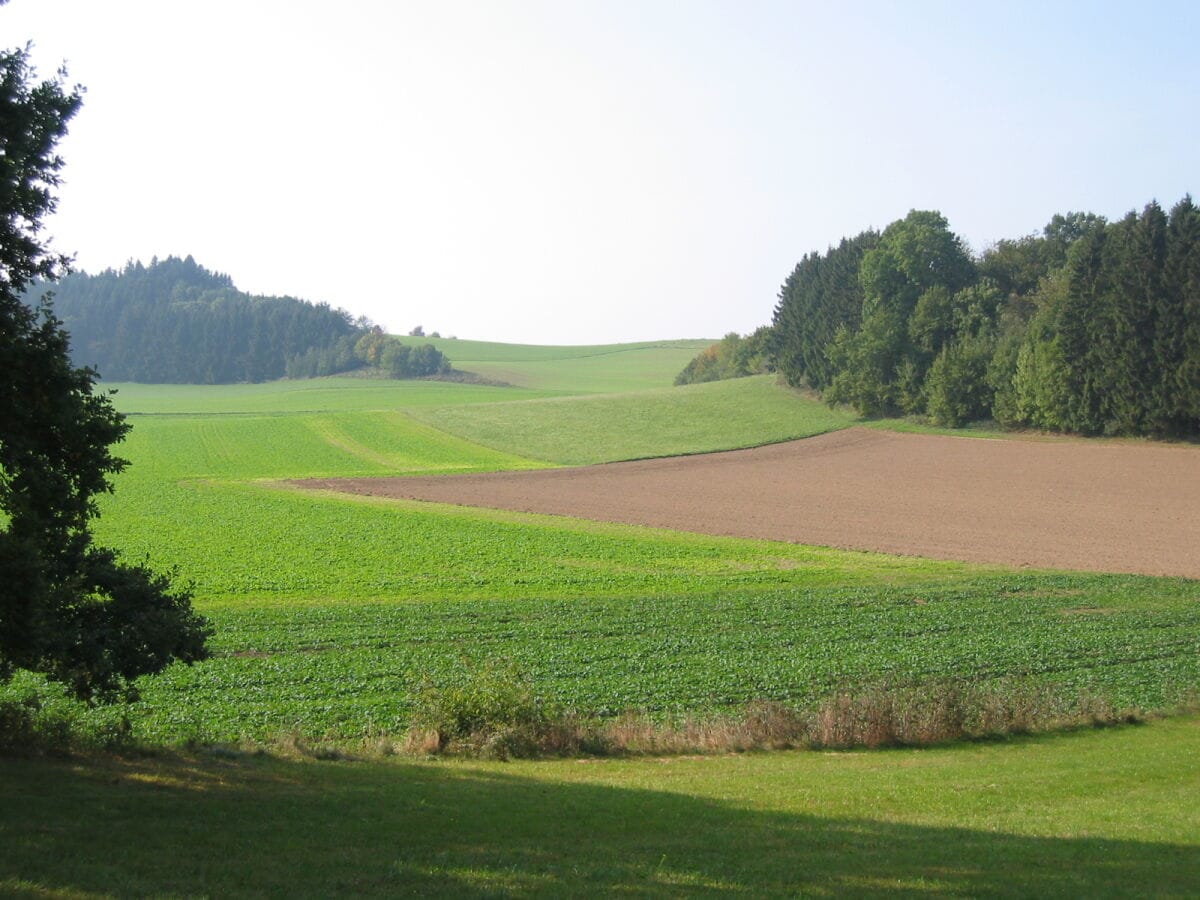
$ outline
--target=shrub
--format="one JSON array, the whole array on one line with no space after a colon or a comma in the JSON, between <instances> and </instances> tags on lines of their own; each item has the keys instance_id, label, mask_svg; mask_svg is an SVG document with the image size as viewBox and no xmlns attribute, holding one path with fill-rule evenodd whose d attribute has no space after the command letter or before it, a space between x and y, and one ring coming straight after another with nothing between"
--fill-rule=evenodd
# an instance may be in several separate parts
<instances>
[{"instance_id":1,"label":"shrub","mask_svg":"<svg viewBox=\"0 0 1200 900\"><path fill-rule=\"evenodd\" d=\"M0 700L0 755L15 756L60 755L89 751L125 752L134 746L131 724L125 712L112 709L101 715L86 716L87 708L83 704L63 698L49 697L37 692L30 692L20 696L6 696Z\"/></svg>"},{"instance_id":2,"label":"shrub","mask_svg":"<svg viewBox=\"0 0 1200 900\"><path fill-rule=\"evenodd\" d=\"M463 752L499 759L536 756L562 741L564 716L559 709L539 696L529 678L508 661L488 661L483 666L467 665L465 678L455 684L441 685L426 681L417 693L408 746L435 752Z\"/></svg>"}]
</instances>

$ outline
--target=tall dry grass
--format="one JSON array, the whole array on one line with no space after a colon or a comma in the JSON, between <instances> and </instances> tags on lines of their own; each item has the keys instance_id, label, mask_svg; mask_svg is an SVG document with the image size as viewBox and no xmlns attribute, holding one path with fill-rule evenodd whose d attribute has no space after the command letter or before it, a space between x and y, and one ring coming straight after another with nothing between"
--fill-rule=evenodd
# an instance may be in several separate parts
<instances>
[{"instance_id":1,"label":"tall dry grass","mask_svg":"<svg viewBox=\"0 0 1200 900\"><path fill-rule=\"evenodd\" d=\"M1019 682L984 685L937 683L914 686L881 685L838 691L811 708L795 708L778 702L756 702L730 714L666 719L632 711L612 719L585 718L563 713L511 722L493 721L486 728L447 739L448 730L427 719L410 731L401 748L402 752L478 755L483 757L589 755L656 755L733 752L789 748L838 749L922 746L1082 727L1093 727L1138 722L1148 715L1144 710L1120 708L1100 696L1069 695L1050 686ZM1200 708L1194 698L1180 707Z\"/></svg>"}]
</instances>

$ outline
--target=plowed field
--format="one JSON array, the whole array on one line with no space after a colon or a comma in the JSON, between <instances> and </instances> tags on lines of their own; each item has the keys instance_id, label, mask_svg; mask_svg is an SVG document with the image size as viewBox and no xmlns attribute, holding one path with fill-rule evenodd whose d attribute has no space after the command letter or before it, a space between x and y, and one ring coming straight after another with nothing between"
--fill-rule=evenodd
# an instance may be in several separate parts
<instances>
[{"instance_id":1,"label":"plowed field","mask_svg":"<svg viewBox=\"0 0 1200 900\"><path fill-rule=\"evenodd\" d=\"M696 532L940 558L1046 568L1200 577L1200 450L1187 447L1058 440L989 440L893 433L853 428L822 436L748 450L554 470L392 479L329 479L298 482L309 488L570 516Z\"/></svg>"}]
</instances>

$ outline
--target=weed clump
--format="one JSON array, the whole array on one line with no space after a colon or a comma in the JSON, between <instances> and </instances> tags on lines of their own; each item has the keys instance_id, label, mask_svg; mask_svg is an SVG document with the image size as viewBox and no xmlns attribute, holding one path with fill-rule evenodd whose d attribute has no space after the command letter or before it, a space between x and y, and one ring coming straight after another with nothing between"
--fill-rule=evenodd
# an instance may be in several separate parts
<instances>
[{"instance_id":1,"label":"weed clump","mask_svg":"<svg viewBox=\"0 0 1200 900\"><path fill-rule=\"evenodd\" d=\"M437 684L427 680L417 693L406 750L422 753L458 753L493 759L524 758L542 755L569 755L583 750L579 729L573 726L572 717L538 693L531 679L508 661L489 661L481 666L468 664L463 678L452 684Z\"/></svg>"}]
</instances>

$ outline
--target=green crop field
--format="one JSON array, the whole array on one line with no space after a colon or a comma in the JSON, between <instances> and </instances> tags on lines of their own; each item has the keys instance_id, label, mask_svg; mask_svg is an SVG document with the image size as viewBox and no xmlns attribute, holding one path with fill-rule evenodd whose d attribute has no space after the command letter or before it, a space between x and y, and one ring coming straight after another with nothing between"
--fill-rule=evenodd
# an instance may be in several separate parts
<instances>
[{"instance_id":1,"label":"green crop field","mask_svg":"<svg viewBox=\"0 0 1200 900\"><path fill-rule=\"evenodd\" d=\"M305 492L284 479L489 471L734 448L827 431L851 421L763 377L676 389L667 384L695 349L677 344L571 351L451 342L505 371L510 387L345 378L216 387L117 385L116 401L134 426L120 452L134 463L103 502L97 538L177 573L215 627L212 660L142 680L143 700L126 710L70 711L82 726L100 730L126 715L140 742L181 747L255 740L342 741L347 748L404 731L423 682L452 683L476 666L503 659L525 673L541 696L593 716L635 710L665 721L723 713L764 698L801 706L855 685L1036 682L1072 696L1101 695L1120 706L1169 708L1200 682L1200 583L1191 580L1036 572L690 534L554 517ZM1194 810L1196 719L1185 717L1148 726L925 750L524 763L373 761L352 764L261 758L230 749L132 759L0 760L0 893L22 896L451 893L455 895L735 892L763 895L912 891L999 895L1187 894L1200 876L1200 827ZM3 693L40 692L50 712L69 707L33 678L19 677Z\"/></svg>"},{"instance_id":2,"label":"green crop field","mask_svg":"<svg viewBox=\"0 0 1200 900\"><path fill-rule=\"evenodd\" d=\"M763 377L702 385L547 399L525 388L344 378L216 387L119 385L116 400L135 427L121 451L134 463L103 503L98 539L179 574L216 627L213 660L147 680L131 716L137 735L152 742L261 740L281 731L346 738L405 729L417 688L426 678L453 680L466 666L503 658L522 668L546 696L584 713L606 715L634 709L657 716L720 713L759 698L805 704L844 686L888 681L1042 679L1076 692L1099 692L1120 704L1160 708L1200 680L1200 588L1194 582L1088 575L1016 573L999 568L705 536L542 516L307 492L281 482L291 478L449 473L537 467L746 446L835 429L851 421ZM556 356L562 349L474 347L512 367L604 358L616 374L627 350ZM628 350L648 358L678 352L677 346Z\"/></svg>"}]
</instances>

